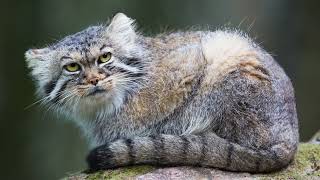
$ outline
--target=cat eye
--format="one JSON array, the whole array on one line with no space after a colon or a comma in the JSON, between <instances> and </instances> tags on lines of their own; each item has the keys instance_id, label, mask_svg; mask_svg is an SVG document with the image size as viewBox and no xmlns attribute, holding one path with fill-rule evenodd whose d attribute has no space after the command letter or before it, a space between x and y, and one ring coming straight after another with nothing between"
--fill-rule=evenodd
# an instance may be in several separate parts
<instances>
[{"instance_id":1,"label":"cat eye","mask_svg":"<svg viewBox=\"0 0 320 180\"><path fill-rule=\"evenodd\" d=\"M109 51L108 53L106 53L100 56L98 59L97 63L100 64L105 63L109 61L111 59L112 55Z\"/></svg>"},{"instance_id":2,"label":"cat eye","mask_svg":"<svg viewBox=\"0 0 320 180\"><path fill-rule=\"evenodd\" d=\"M65 69L70 72L75 72L80 70L80 65L76 63L71 63L69 64L64 66Z\"/></svg>"}]
</instances>

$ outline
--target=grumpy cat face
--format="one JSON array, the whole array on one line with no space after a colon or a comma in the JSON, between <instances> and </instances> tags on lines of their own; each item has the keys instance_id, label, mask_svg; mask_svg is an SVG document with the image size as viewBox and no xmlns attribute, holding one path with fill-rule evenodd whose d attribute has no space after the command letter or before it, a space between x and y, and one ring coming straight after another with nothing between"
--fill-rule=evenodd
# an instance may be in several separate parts
<instances>
[{"instance_id":1,"label":"grumpy cat face","mask_svg":"<svg viewBox=\"0 0 320 180\"><path fill-rule=\"evenodd\" d=\"M28 66L31 70L31 74L36 82L39 94L43 101L58 110L65 110L69 113L80 109L87 111L93 111L100 110L112 112L121 106L129 96L135 93L144 78L146 62L144 58L146 53L142 44L138 42L137 37L133 23L134 21L123 14L119 13L111 21L109 25L92 26L82 31L64 38L60 41L50 46L40 49L30 49L25 54Z\"/></svg>"}]
</instances>

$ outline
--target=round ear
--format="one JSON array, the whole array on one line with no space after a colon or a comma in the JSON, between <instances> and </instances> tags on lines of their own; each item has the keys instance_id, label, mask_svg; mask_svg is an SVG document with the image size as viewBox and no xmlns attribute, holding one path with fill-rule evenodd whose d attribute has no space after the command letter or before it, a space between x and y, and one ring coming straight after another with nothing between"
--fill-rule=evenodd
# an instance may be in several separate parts
<instances>
[{"instance_id":1,"label":"round ear","mask_svg":"<svg viewBox=\"0 0 320 180\"><path fill-rule=\"evenodd\" d=\"M113 40L118 43L124 44L132 43L134 40L136 36L134 21L134 20L126 16L126 15L122 13L118 13L112 18L111 22L107 28L106 32L106 36L107 36Z\"/></svg>"},{"instance_id":2,"label":"round ear","mask_svg":"<svg viewBox=\"0 0 320 180\"><path fill-rule=\"evenodd\" d=\"M45 57L49 52L50 51L49 48L44 48L42 49L31 49L25 52L25 56L28 67L32 69L35 69L41 65L39 64L43 64L46 59Z\"/></svg>"},{"instance_id":3,"label":"round ear","mask_svg":"<svg viewBox=\"0 0 320 180\"><path fill-rule=\"evenodd\" d=\"M42 49L29 49L29 50L25 52L25 56L27 61L36 60L44 60L43 57L49 52L49 48L44 48Z\"/></svg>"}]
</instances>

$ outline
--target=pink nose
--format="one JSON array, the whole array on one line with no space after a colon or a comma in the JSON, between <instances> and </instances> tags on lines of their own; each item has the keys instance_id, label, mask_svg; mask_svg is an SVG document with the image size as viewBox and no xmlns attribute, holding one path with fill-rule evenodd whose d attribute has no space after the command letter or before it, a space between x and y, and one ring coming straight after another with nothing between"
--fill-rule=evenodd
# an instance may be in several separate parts
<instances>
[{"instance_id":1,"label":"pink nose","mask_svg":"<svg viewBox=\"0 0 320 180\"><path fill-rule=\"evenodd\" d=\"M95 78L92 78L88 80L90 84L91 83L93 85L97 85L98 81L99 83L99 78L97 77L93 77Z\"/></svg>"}]
</instances>

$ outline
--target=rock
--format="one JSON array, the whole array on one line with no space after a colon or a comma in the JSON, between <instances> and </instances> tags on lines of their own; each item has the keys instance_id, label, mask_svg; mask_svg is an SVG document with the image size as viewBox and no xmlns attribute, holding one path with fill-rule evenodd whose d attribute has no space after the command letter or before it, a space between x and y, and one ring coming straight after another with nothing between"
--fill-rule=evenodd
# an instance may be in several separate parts
<instances>
[{"instance_id":1,"label":"rock","mask_svg":"<svg viewBox=\"0 0 320 180\"><path fill-rule=\"evenodd\" d=\"M77 180L85 180L108 179L146 179L150 180L163 179L229 179L237 179L247 180L252 179L320 179L320 130L309 143L300 143L295 159L287 168L281 171L267 174L255 174L231 172L211 168L191 167L182 166L180 167L175 167L159 168L151 166L136 166L120 168L119 169L102 171L91 174L80 173L72 175L64 179Z\"/></svg>"}]
</instances>

